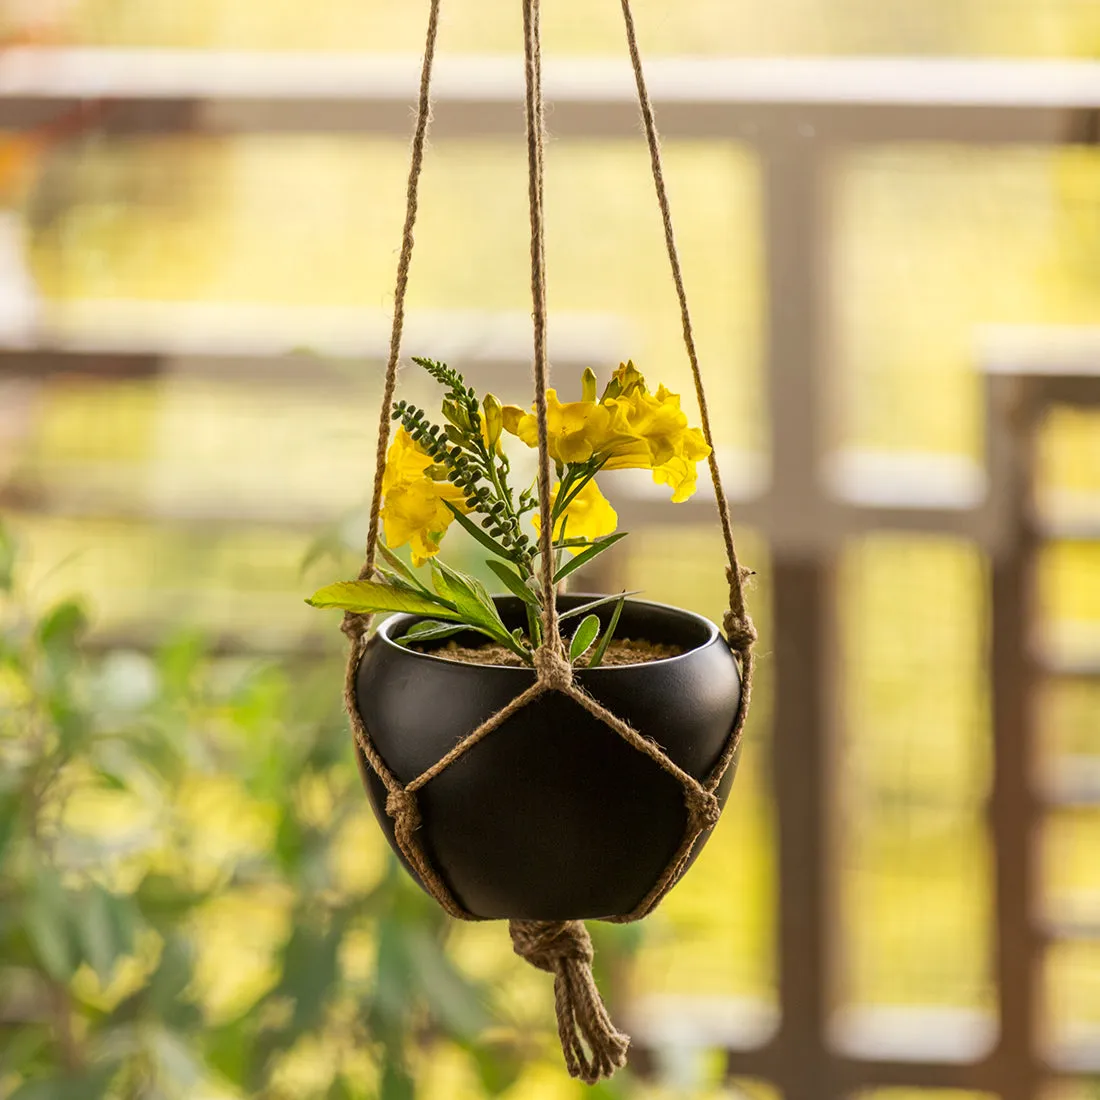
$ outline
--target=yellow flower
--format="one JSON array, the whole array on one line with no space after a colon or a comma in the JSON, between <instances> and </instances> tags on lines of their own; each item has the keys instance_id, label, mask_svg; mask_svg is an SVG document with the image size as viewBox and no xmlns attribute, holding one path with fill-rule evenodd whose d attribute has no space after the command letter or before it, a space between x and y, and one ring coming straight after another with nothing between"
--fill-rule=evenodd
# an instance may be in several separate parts
<instances>
[{"instance_id":1,"label":"yellow flower","mask_svg":"<svg viewBox=\"0 0 1100 1100\"><path fill-rule=\"evenodd\" d=\"M634 389L630 394L607 402L617 406L631 435L644 440L648 448L652 467L657 468L676 458L696 462L710 455L710 450L700 430L687 427L687 418L680 408L680 398L661 384L655 396L642 387ZM606 468L615 468L616 459L614 455Z\"/></svg>"},{"instance_id":2,"label":"yellow flower","mask_svg":"<svg viewBox=\"0 0 1100 1100\"><path fill-rule=\"evenodd\" d=\"M558 463L580 463L595 456L603 460L603 469L652 469L655 482L672 486L674 503L690 498L696 488L696 464L711 453L700 429L688 427L686 414L680 409L680 397L661 385L655 394L647 390L644 378L631 361L618 367L599 401L595 401L595 375L587 369L582 380L583 401L561 404L555 390L548 391L548 440L551 457ZM532 447L538 446L537 417L513 405L503 409L504 427Z\"/></svg>"},{"instance_id":3,"label":"yellow flower","mask_svg":"<svg viewBox=\"0 0 1100 1100\"><path fill-rule=\"evenodd\" d=\"M555 389L547 391L547 426L550 457L557 463L583 463L595 455L613 449L617 444L629 442L629 437L621 431L613 408L590 399L562 404ZM503 411L504 427L532 448L538 447L538 422L534 412L528 413L516 406L506 406Z\"/></svg>"},{"instance_id":4,"label":"yellow flower","mask_svg":"<svg viewBox=\"0 0 1100 1100\"><path fill-rule=\"evenodd\" d=\"M565 509L555 525L554 538L561 538L563 522L565 526L566 538L583 538L591 540L613 533L617 525L617 513L601 492L594 479L587 482ZM537 513L531 518L535 528L541 531L540 517ZM553 488L551 504L556 502L561 483Z\"/></svg>"},{"instance_id":5,"label":"yellow flower","mask_svg":"<svg viewBox=\"0 0 1100 1100\"><path fill-rule=\"evenodd\" d=\"M666 463L653 469L653 481L658 484L666 484L673 488L671 502L678 503L687 500L695 493L697 486L697 470L696 463L679 457L673 457Z\"/></svg>"},{"instance_id":6,"label":"yellow flower","mask_svg":"<svg viewBox=\"0 0 1100 1100\"><path fill-rule=\"evenodd\" d=\"M410 544L414 566L419 566L439 552L439 543L454 517L444 502L448 501L464 511L464 493L449 481L433 479L429 471L434 462L402 427L396 434L388 452L383 481L383 506L380 514L384 525L386 543L391 549Z\"/></svg>"}]
</instances>

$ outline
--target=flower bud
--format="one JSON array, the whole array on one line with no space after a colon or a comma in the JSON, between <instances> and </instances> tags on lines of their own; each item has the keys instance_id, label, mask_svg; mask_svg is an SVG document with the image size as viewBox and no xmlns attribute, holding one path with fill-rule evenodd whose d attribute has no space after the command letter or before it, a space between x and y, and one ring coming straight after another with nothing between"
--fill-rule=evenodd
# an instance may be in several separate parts
<instances>
[{"instance_id":1,"label":"flower bud","mask_svg":"<svg viewBox=\"0 0 1100 1100\"><path fill-rule=\"evenodd\" d=\"M597 391L597 379L595 374L591 368L586 367L582 375L582 400L586 402L595 402Z\"/></svg>"},{"instance_id":2,"label":"flower bud","mask_svg":"<svg viewBox=\"0 0 1100 1100\"><path fill-rule=\"evenodd\" d=\"M496 446L500 438L503 426L503 416L502 407L498 399L493 394L487 394L483 399L482 404L484 424L484 430L487 446L491 449Z\"/></svg>"}]
</instances>

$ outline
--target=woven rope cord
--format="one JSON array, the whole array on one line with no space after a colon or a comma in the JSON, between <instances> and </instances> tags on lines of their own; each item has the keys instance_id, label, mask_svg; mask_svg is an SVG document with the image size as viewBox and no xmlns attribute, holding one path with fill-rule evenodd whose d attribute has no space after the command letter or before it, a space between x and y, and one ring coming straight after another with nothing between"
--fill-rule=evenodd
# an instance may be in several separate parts
<instances>
[{"instance_id":1,"label":"woven rope cord","mask_svg":"<svg viewBox=\"0 0 1100 1100\"><path fill-rule=\"evenodd\" d=\"M715 825L721 812L715 791L738 751L751 695L755 630L745 607L744 588L748 573L737 560L728 502L723 491L661 161L660 144L636 38L630 0L620 0L660 212L705 439L710 446L709 466L728 562L729 608L722 622L729 642L741 661L741 698L735 722L718 761L702 782L679 768L656 742L616 716L578 685L561 641L554 580L551 513L553 471L549 453L547 401L549 378L543 189L545 141L538 0L523 0L525 99L530 214L534 397L538 428L540 539L540 585L543 598L543 643L535 654L536 681L499 711L490 716L433 765L405 784L395 776L378 752L360 715L356 691L357 672L371 622L370 616L346 614L342 628L351 641L343 695L357 747L387 791L386 812L393 820L396 843L425 888L451 917L468 920L481 919L466 910L434 866L418 833L422 823L417 793L523 708L549 691L562 692L677 781L685 794L686 826L680 844L659 880L631 913L607 916L610 921L627 922L645 917L681 877L701 834ZM610 1076L625 1063L630 1039L614 1027L591 976L592 946L582 921L512 921L509 925L515 951L533 965L554 975L556 1013L563 1052L569 1074L591 1084ZM359 579L373 576L383 492L383 479L404 319L404 305L413 250L420 174L431 115L431 81L441 0L431 0L406 196L406 213L396 279L393 322L381 409L367 548Z\"/></svg>"}]
</instances>

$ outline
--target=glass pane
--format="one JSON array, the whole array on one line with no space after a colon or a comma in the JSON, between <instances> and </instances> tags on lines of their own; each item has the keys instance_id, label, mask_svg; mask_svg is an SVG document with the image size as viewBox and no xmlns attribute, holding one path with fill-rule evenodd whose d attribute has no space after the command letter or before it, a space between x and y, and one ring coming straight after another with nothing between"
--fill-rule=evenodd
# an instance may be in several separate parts
<instances>
[{"instance_id":1,"label":"glass pane","mask_svg":"<svg viewBox=\"0 0 1100 1100\"><path fill-rule=\"evenodd\" d=\"M28 263L42 295L46 323L67 332L102 334L105 322L139 341L163 341L172 316L163 302L223 303L203 320L255 342L257 325L282 328L303 317L300 347L310 348L310 320L319 350L332 343L335 323L349 336L385 327L404 207L407 143L402 137L252 136L232 139L95 140L76 145L43 165L37 189L51 201L48 220L38 217L32 198L26 224ZM567 347L606 368L630 357L656 382L690 395L691 383L644 141L632 140L554 142L546 183L551 349ZM424 334L439 330L476 351L505 325L515 375L496 379L508 400L526 404L530 394L528 226L525 158L515 141L438 139L429 151L422 182L415 265L409 295L407 354L435 354ZM727 143L667 142L666 171L675 197L677 237L689 283L698 342L721 440L752 450L763 446L759 372L761 300L756 164L749 154ZM563 396L577 392L580 366L559 375ZM372 310L355 329L341 308ZM285 314L257 312L262 305L281 307ZM365 425L372 404L362 402Z\"/></svg>"},{"instance_id":2,"label":"glass pane","mask_svg":"<svg viewBox=\"0 0 1100 1100\"><path fill-rule=\"evenodd\" d=\"M999 323L1094 324L1100 302L1097 270L1100 180L1100 157L1095 150L984 149L886 146L847 153L835 180L832 240L836 265L832 282L843 390L840 441L843 447L947 453L982 460L982 383L976 360L980 326ZM1076 456L1095 450L1095 440L1073 450Z\"/></svg>"},{"instance_id":3,"label":"glass pane","mask_svg":"<svg viewBox=\"0 0 1100 1100\"><path fill-rule=\"evenodd\" d=\"M1048 950L1045 962L1045 1037L1053 1059L1060 1064L1096 1066L1096 1051L1100 1046L1100 942L1065 942L1053 946Z\"/></svg>"},{"instance_id":4,"label":"glass pane","mask_svg":"<svg viewBox=\"0 0 1100 1100\"><path fill-rule=\"evenodd\" d=\"M919 1045L929 1058L937 1044L970 1048L974 1057L992 1037L987 1013L996 1002L990 976L992 880L984 808L990 781L990 736L985 667L985 566L973 548L950 540L879 535L851 544L843 555L838 582L843 649L844 714L838 763L840 949L842 1010L835 1021L841 1044L862 1051L877 1044Z\"/></svg>"},{"instance_id":5,"label":"glass pane","mask_svg":"<svg viewBox=\"0 0 1100 1100\"><path fill-rule=\"evenodd\" d=\"M1041 640L1054 660L1060 665L1075 666L1100 660L1100 542L1063 541L1045 546L1039 560L1038 582L1040 606L1043 618Z\"/></svg>"},{"instance_id":6,"label":"glass pane","mask_svg":"<svg viewBox=\"0 0 1100 1100\"><path fill-rule=\"evenodd\" d=\"M1046 820L1043 839L1045 900L1045 912L1066 934L1085 933L1100 937L1100 809L1078 809L1051 813Z\"/></svg>"}]
</instances>

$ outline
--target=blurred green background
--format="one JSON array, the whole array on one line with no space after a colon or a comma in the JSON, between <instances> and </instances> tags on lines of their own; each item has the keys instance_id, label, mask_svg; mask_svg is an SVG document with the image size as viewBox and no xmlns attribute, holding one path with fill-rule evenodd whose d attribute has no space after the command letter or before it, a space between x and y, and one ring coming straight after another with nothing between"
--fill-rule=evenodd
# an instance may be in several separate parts
<instances>
[{"instance_id":1,"label":"blurred green background","mask_svg":"<svg viewBox=\"0 0 1100 1100\"><path fill-rule=\"evenodd\" d=\"M379 363L315 358L316 380L236 378L229 369L120 380L56 373L35 381L0 374L0 482L6 503L0 555L0 1097L22 1100L427 1097L773 1098L760 1082L723 1082L721 1057L669 1037L657 1077L587 1090L566 1080L555 1047L548 980L515 959L499 925L453 926L394 869L361 792L339 697L343 647L336 620L302 605L312 588L357 569L373 452ZM988 562L964 541L882 533L849 541L839 565L844 731L839 753L838 1007L927 1006L991 1012L991 858L985 816L992 761L986 655ZM112 302L387 308L402 218L407 142L375 136L116 136L87 131L37 157L9 133L0 152L20 259L50 325L95 329ZM981 459L985 432L972 341L980 323L1100 324L1100 156L1095 149L984 149L912 145L843 153L833 191L840 446ZM694 871L642 928L595 928L601 981L617 1013L679 1001L737 1007L766 1030L776 1002L774 829L770 790L769 546L746 528L741 556L759 572L752 607L761 629L762 680L733 799ZM638 0L637 17L650 55L855 53L1097 58L1100 5L1071 0L884 2ZM556 315L594 313L628 341L597 367L631 356L653 380L690 392L644 147L641 141L554 140L548 152L549 302ZM667 141L667 172L719 441L748 464L785 445L764 427L761 177L751 151L727 143ZM10 43L413 53L420 48L425 5L389 2L61 0L3 7L0 27ZM424 174L410 310L528 311L525 166L517 140L433 140ZM726 593L716 530L681 524L670 504L667 525L633 531L619 565L631 589L720 618ZM1044 892L1084 918L1100 916L1100 811L1055 813L1044 835ZM1095 639L1100 631L1100 547L1071 542L1043 557L1043 613L1056 628ZM1100 944L1054 950L1044 971L1046 1024L1054 1036L1100 1030ZM1100 417L1065 411L1042 430L1042 481L1054 491L1100 494ZM547 1L543 18L548 52L621 56L618 5ZM446 3L441 51L517 52L517 3ZM1100 687L1073 684L1049 699L1051 748L1100 757ZM524 370L493 384L504 400L524 402L528 383ZM916 1100L923 1091L879 1090L865 1100ZM1100 1095L1082 1084L1051 1095L1066 1100ZM453 534L447 552L458 565L472 552ZM938 1100L978 1100L980 1093L937 1093ZM405 396L427 393L409 374Z\"/></svg>"}]
</instances>

